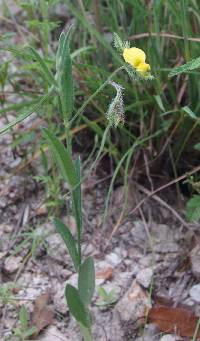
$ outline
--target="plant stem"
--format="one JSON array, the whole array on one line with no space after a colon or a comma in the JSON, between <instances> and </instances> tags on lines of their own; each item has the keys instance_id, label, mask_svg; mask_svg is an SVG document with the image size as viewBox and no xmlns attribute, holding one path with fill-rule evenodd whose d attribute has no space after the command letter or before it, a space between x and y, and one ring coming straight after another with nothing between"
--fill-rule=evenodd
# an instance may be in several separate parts
<instances>
[{"instance_id":1,"label":"plant stem","mask_svg":"<svg viewBox=\"0 0 200 341\"><path fill-rule=\"evenodd\" d=\"M117 73L125 68L126 67L122 66L120 67L114 71L100 87L88 98L77 112L76 115L74 115L70 122L70 125L78 116L82 115L83 112L86 107L99 93L100 92L104 89L107 85Z\"/></svg>"}]
</instances>

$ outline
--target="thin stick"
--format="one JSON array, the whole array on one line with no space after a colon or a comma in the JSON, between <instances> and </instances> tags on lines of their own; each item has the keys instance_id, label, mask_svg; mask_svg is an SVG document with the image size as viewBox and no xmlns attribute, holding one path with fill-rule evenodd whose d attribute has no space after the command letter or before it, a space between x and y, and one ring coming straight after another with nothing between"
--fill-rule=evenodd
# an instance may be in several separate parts
<instances>
[{"instance_id":1,"label":"thin stick","mask_svg":"<svg viewBox=\"0 0 200 341\"><path fill-rule=\"evenodd\" d=\"M179 220L184 227L189 228L188 224L187 223L178 213L178 212L169 205L166 202L156 195L153 195L152 198L153 199L158 202L158 203L166 208L174 215L177 220ZM141 185L140 185L137 183L135 183L139 189L140 190L144 193L148 195L152 193L147 189ZM139 208L140 210L140 207Z\"/></svg>"},{"instance_id":2,"label":"thin stick","mask_svg":"<svg viewBox=\"0 0 200 341\"><path fill-rule=\"evenodd\" d=\"M157 33L151 32L150 33L146 32L144 33L138 34L130 36L129 39L130 40L137 40L143 38L147 38L153 36L153 37L158 36L162 36L160 37L175 39L182 40L186 39L182 36L179 36L177 35L164 32ZM200 42L200 38L197 38L187 37L187 40L195 42Z\"/></svg>"},{"instance_id":3,"label":"thin stick","mask_svg":"<svg viewBox=\"0 0 200 341\"><path fill-rule=\"evenodd\" d=\"M191 175L195 173L200 170L200 166L197 166L192 170L173 180L162 186L158 188L152 192L149 192L147 196L139 202L137 206L128 214L132 214L134 213L139 209L148 198L155 196L156 193L184 179L187 178L188 175Z\"/></svg>"}]
</instances>

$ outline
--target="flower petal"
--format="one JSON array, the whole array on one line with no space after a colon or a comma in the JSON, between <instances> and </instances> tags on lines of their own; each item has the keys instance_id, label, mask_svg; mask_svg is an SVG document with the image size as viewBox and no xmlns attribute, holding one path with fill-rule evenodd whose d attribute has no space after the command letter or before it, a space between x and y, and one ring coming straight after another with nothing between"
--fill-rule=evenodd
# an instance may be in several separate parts
<instances>
[{"instance_id":1,"label":"flower petal","mask_svg":"<svg viewBox=\"0 0 200 341\"><path fill-rule=\"evenodd\" d=\"M150 71L150 65L146 63L143 62L139 64L136 68L137 72L138 72L144 75L145 74Z\"/></svg>"},{"instance_id":2,"label":"flower petal","mask_svg":"<svg viewBox=\"0 0 200 341\"><path fill-rule=\"evenodd\" d=\"M135 68L140 64L143 63L145 63L146 57L145 52L142 50L138 48L134 47L130 48L125 48L123 52L123 54L124 60Z\"/></svg>"}]
</instances>

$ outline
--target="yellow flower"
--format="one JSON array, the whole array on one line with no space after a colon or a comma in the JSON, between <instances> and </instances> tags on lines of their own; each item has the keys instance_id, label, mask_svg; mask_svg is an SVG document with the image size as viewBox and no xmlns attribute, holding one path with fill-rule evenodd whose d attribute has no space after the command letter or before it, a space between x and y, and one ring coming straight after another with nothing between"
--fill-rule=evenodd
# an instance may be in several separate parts
<instances>
[{"instance_id":1,"label":"yellow flower","mask_svg":"<svg viewBox=\"0 0 200 341\"><path fill-rule=\"evenodd\" d=\"M135 68L141 63L145 63L146 57L146 56L143 50L140 49L135 47L131 47L133 48L125 48L123 52L123 56L125 61Z\"/></svg>"},{"instance_id":2,"label":"yellow flower","mask_svg":"<svg viewBox=\"0 0 200 341\"><path fill-rule=\"evenodd\" d=\"M136 71L144 75L150 71L150 65L146 63L145 64L146 56L146 55L144 51L138 48L134 47L130 48L125 48L123 51L123 57L126 62L136 69Z\"/></svg>"},{"instance_id":3,"label":"yellow flower","mask_svg":"<svg viewBox=\"0 0 200 341\"><path fill-rule=\"evenodd\" d=\"M136 68L137 72L142 73L140 74L144 75L148 72L150 71L150 65L144 62L143 64L143 62L139 64Z\"/></svg>"}]
</instances>

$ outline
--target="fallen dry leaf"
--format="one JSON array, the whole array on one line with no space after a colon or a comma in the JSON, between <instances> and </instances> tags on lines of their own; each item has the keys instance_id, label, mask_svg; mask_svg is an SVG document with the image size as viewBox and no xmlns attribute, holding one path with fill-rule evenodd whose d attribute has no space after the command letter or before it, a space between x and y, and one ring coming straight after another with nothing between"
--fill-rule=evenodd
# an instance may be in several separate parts
<instances>
[{"instance_id":1,"label":"fallen dry leaf","mask_svg":"<svg viewBox=\"0 0 200 341\"><path fill-rule=\"evenodd\" d=\"M48 212L47 207L44 205L42 205L36 209L36 215L38 216L42 216L47 214Z\"/></svg>"},{"instance_id":2,"label":"fallen dry leaf","mask_svg":"<svg viewBox=\"0 0 200 341\"><path fill-rule=\"evenodd\" d=\"M46 327L52 323L54 315L52 310L47 306L50 296L51 295L47 292L43 294L42 294L36 298L32 319L32 325L34 325L37 329L37 333L33 334L35 338L40 332L42 330Z\"/></svg>"},{"instance_id":3,"label":"fallen dry leaf","mask_svg":"<svg viewBox=\"0 0 200 341\"><path fill-rule=\"evenodd\" d=\"M194 335L197 325L198 321L198 317L189 309L181 308L173 308L165 306L157 306L159 307L154 307L149 310L148 317L148 321L157 325L158 328L163 332L172 333L176 334L180 336L188 337L192 337ZM197 335L198 339L200 336L200 330L199 328Z\"/></svg>"},{"instance_id":4,"label":"fallen dry leaf","mask_svg":"<svg viewBox=\"0 0 200 341\"><path fill-rule=\"evenodd\" d=\"M96 274L96 278L99 279L103 279L108 280L112 278L113 276L113 269L112 267L108 267L102 270L97 271Z\"/></svg>"}]
</instances>

